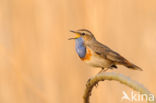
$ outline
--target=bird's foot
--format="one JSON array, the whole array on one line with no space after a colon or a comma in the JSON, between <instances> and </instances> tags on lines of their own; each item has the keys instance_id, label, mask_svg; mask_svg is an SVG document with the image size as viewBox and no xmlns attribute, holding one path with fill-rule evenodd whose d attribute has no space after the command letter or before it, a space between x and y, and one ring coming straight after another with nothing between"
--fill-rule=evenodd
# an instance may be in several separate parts
<instances>
[{"instance_id":1,"label":"bird's foot","mask_svg":"<svg viewBox=\"0 0 156 103\"><path fill-rule=\"evenodd\" d=\"M91 78L90 77L87 81L86 86L87 88L90 84L90 82Z\"/></svg>"},{"instance_id":2,"label":"bird's foot","mask_svg":"<svg viewBox=\"0 0 156 103\"><path fill-rule=\"evenodd\" d=\"M96 89L98 86L98 81L95 85Z\"/></svg>"},{"instance_id":3,"label":"bird's foot","mask_svg":"<svg viewBox=\"0 0 156 103\"><path fill-rule=\"evenodd\" d=\"M89 78L86 84L86 87L90 86L90 84L91 78ZM97 88L98 84L98 83L99 82L95 83L95 87Z\"/></svg>"}]
</instances>

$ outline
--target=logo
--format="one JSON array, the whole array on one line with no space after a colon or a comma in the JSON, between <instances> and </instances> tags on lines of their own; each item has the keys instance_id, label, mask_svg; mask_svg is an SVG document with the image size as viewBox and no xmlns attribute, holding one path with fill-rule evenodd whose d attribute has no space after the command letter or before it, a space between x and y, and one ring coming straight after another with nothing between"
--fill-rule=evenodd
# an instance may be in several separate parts
<instances>
[{"instance_id":1,"label":"logo","mask_svg":"<svg viewBox=\"0 0 156 103\"><path fill-rule=\"evenodd\" d=\"M129 96L124 90L122 93L123 95L121 99L121 101L126 100L133 102L140 101L154 101L154 99L155 99L153 94L148 94L150 95L146 94L134 93L132 90Z\"/></svg>"}]
</instances>

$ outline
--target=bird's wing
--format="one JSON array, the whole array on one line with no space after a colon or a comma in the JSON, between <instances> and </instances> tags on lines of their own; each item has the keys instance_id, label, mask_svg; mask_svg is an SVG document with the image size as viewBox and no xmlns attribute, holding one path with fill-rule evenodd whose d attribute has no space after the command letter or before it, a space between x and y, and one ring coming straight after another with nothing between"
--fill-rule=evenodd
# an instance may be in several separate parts
<instances>
[{"instance_id":1,"label":"bird's wing","mask_svg":"<svg viewBox=\"0 0 156 103\"><path fill-rule=\"evenodd\" d=\"M119 54L114 51L108 47L98 42L94 43L94 44L90 46L92 50L96 52L96 54L97 54L104 58L114 62L121 63L126 60L126 59Z\"/></svg>"},{"instance_id":2,"label":"bird's wing","mask_svg":"<svg viewBox=\"0 0 156 103\"><path fill-rule=\"evenodd\" d=\"M126 59L119 54L114 51L110 49L107 51L106 58L108 59L115 62L120 63L121 63L126 60Z\"/></svg>"},{"instance_id":3,"label":"bird's wing","mask_svg":"<svg viewBox=\"0 0 156 103\"><path fill-rule=\"evenodd\" d=\"M102 44L97 41L93 43L91 43L93 44L88 46L98 55L115 63L124 65L125 66L132 69L137 70L141 70L142 72L142 69L134 64L130 62L119 54L108 47Z\"/></svg>"}]
</instances>

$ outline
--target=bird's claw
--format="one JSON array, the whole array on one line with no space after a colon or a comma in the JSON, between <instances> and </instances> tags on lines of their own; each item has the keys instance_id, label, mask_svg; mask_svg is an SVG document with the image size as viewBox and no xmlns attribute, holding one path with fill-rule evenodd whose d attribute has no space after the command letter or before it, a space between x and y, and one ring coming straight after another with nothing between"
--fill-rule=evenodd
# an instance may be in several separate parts
<instances>
[{"instance_id":1,"label":"bird's claw","mask_svg":"<svg viewBox=\"0 0 156 103\"><path fill-rule=\"evenodd\" d=\"M87 81L86 86L87 88L89 86L91 79L90 77Z\"/></svg>"},{"instance_id":2,"label":"bird's claw","mask_svg":"<svg viewBox=\"0 0 156 103\"><path fill-rule=\"evenodd\" d=\"M98 86L98 81L95 85L96 89Z\"/></svg>"}]
</instances>

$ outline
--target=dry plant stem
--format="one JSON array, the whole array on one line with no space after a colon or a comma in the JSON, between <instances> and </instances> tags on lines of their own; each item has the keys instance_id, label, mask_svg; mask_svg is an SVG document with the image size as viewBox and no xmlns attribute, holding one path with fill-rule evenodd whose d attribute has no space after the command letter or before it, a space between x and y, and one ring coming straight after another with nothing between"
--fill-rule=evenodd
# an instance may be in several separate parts
<instances>
[{"instance_id":1,"label":"dry plant stem","mask_svg":"<svg viewBox=\"0 0 156 103\"><path fill-rule=\"evenodd\" d=\"M101 73L100 73L93 77L89 79L86 85L86 87L85 92L83 97L84 101L84 103L89 103L89 99L91 95L91 92L94 86L96 86L96 84L100 81L109 80L113 80L118 81L122 84L124 84L129 87L141 93L142 94L147 94L148 96L148 98L151 93L141 84L137 82L132 80L128 77L127 77L122 74L111 72L103 72ZM154 101L148 101L148 103L156 103L155 99L154 97Z\"/></svg>"}]
</instances>

